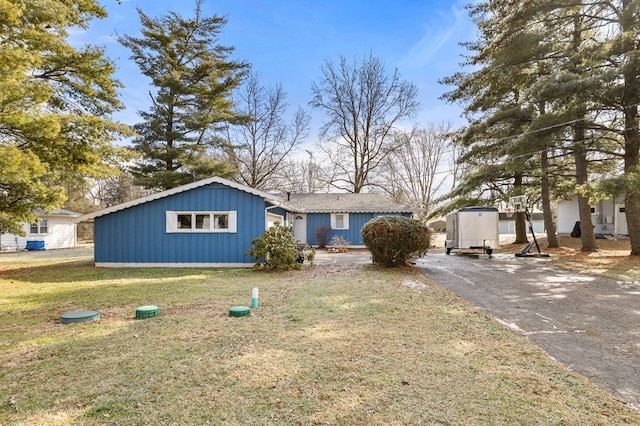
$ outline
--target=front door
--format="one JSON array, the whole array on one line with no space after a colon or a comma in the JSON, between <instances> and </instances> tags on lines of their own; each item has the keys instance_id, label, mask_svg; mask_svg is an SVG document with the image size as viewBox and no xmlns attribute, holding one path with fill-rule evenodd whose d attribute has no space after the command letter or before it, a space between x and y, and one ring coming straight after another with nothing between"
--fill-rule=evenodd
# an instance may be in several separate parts
<instances>
[{"instance_id":1,"label":"front door","mask_svg":"<svg viewBox=\"0 0 640 426\"><path fill-rule=\"evenodd\" d=\"M307 244L307 215L303 213L293 213L293 233L294 237L298 240L300 244Z\"/></svg>"}]
</instances>

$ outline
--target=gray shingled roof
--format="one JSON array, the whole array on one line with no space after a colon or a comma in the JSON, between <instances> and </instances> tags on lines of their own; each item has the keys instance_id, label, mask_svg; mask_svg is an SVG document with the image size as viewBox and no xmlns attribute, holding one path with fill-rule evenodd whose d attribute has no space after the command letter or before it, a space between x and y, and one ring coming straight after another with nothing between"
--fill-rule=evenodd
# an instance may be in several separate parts
<instances>
[{"instance_id":1,"label":"gray shingled roof","mask_svg":"<svg viewBox=\"0 0 640 426\"><path fill-rule=\"evenodd\" d=\"M37 209L32 212L40 216L65 216L76 217L82 215L79 213L64 209L55 209L49 213L47 213L43 210L39 209Z\"/></svg>"},{"instance_id":2,"label":"gray shingled roof","mask_svg":"<svg viewBox=\"0 0 640 426\"><path fill-rule=\"evenodd\" d=\"M327 193L325 194L291 194L288 199L286 195L282 197L291 205L301 209L308 213L325 213L329 212L344 213L411 213L420 211L420 209L406 205L395 203L386 196L381 194L357 193Z\"/></svg>"}]
</instances>

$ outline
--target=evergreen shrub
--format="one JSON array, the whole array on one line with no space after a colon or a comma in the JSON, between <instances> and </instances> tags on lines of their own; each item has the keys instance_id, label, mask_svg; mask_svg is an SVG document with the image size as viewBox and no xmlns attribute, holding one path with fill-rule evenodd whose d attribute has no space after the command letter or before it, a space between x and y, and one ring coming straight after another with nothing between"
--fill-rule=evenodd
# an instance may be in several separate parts
<instances>
[{"instance_id":1,"label":"evergreen shrub","mask_svg":"<svg viewBox=\"0 0 640 426\"><path fill-rule=\"evenodd\" d=\"M361 231L364 243L372 255L373 262L385 267L396 267L405 265L409 259L426 251L430 245L430 232L424 224L416 220L400 216L381 216L371 220L364 225Z\"/></svg>"},{"instance_id":2,"label":"evergreen shrub","mask_svg":"<svg viewBox=\"0 0 640 426\"><path fill-rule=\"evenodd\" d=\"M289 230L276 222L275 225L266 230L261 236L252 240L252 247L244 254L252 256L256 265L254 267L273 270L280 270L301 269L302 263L306 260L313 262L316 251L312 248L299 249L297 241Z\"/></svg>"}]
</instances>

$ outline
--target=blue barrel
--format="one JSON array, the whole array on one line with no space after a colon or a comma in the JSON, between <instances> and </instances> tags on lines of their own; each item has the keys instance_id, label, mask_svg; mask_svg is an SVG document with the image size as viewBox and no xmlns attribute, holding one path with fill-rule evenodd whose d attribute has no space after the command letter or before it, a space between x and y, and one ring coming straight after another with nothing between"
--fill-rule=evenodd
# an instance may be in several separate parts
<instances>
[{"instance_id":1,"label":"blue barrel","mask_svg":"<svg viewBox=\"0 0 640 426\"><path fill-rule=\"evenodd\" d=\"M36 251L45 250L45 242L42 240L31 240L26 242L26 250L31 251Z\"/></svg>"}]
</instances>

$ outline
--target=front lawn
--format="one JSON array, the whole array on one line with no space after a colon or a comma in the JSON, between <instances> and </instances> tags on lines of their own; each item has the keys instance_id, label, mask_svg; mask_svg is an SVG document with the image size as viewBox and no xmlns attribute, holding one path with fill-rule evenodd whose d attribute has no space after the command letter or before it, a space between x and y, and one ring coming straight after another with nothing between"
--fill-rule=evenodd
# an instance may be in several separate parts
<instances>
[{"instance_id":1,"label":"front lawn","mask_svg":"<svg viewBox=\"0 0 640 426\"><path fill-rule=\"evenodd\" d=\"M509 331L449 293L439 289L414 269L387 271L368 266L317 266L298 272L271 274L249 270L207 269L98 269L88 262L21 264L4 264L0 272L0 424L277 424L493 424L639 424L640 416L582 377L554 362L522 336ZM89 309L101 312L100 321L66 325L58 324L61 313ZM259 307L249 317L233 318L227 314L233 305L250 305L253 287L260 289ZM157 305L161 311L156 318L134 320L136 306Z\"/></svg>"}]
</instances>

